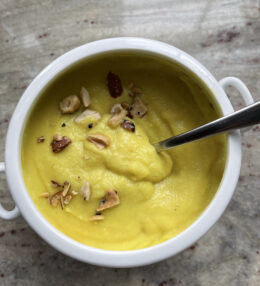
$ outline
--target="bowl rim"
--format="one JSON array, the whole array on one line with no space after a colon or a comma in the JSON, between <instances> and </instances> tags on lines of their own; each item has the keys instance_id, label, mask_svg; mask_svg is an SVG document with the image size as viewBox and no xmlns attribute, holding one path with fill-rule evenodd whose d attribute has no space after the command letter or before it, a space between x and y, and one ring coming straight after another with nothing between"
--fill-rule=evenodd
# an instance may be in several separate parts
<instances>
[{"instance_id":1,"label":"bowl rim","mask_svg":"<svg viewBox=\"0 0 260 286\"><path fill-rule=\"evenodd\" d=\"M130 37L119 37L100 40L82 45L64 54L56 59L40 72L27 88L20 99L15 109L8 128L5 150L6 174L7 182L13 197L23 216L36 233L52 246L64 254L81 261L96 265L121 268L147 265L165 259L182 251L194 243L212 227L222 214L227 206L234 192L239 176L241 161L241 152L240 131L231 131L227 137L227 160L222 180L216 193L210 203L200 216L187 228L182 232L166 241L153 246L137 250L121 251L105 250L91 247L76 241L62 233L47 221L34 204L26 188L23 178L21 167L21 143L25 122L30 110L43 88L60 72L82 59L102 53L107 52L127 50L134 50L153 53L176 61L198 76L203 83L212 91L224 115L233 112L234 110L227 96L217 81L206 68L190 55L168 44L150 39Z\"/></svg>"}]
</instances>

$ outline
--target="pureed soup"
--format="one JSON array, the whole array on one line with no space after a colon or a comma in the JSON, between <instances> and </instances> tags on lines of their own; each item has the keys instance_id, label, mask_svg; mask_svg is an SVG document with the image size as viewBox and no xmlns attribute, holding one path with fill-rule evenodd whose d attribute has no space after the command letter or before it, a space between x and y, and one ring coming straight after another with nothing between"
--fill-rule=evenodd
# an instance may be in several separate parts
<instances>
[{"instance_id":1,"label":"pureed soup","mask_svg":"<svg viewBox=\"0 0 260 286\"><path fill-rule=\"evenodd\" d=\"M210 91L200 81L177 64L166 59L149 54L133 52L120 53L107 53L81 61L55 78L42 93L40 98L33 108L26 125L23 137L22 150L22 166L25 183L33 201L43 216L55 227L68 236L86 245L109 250L130 250L148 247L164 241L180 233L193 223L207 207L218 189L224 170L226 155L226 137L221 135L197 141L158 154L151 144L194 128L218 118L220 114Z\"/></svg>"}]
</instances>

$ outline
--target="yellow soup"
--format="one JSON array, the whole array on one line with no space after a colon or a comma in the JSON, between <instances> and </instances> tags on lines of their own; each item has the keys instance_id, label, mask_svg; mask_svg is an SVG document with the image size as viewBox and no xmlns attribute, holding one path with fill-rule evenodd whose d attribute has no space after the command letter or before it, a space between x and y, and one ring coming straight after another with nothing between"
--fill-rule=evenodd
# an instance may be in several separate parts
<instances>
[{"instance_id":1,"label":"yellow soup","mask_svg":"<svg viewBox=\"0 0 260 286\"><path fill-rule=\"evenodd\" d=\"M224 135L212 137L184 145L165 152L157 153L152 143L194 128L219 117L219 113L210 92L200 81L176 64L171 63L163 58L156 58L150 54L126 53L104 54L84 61L75 65L53 80L43 92L40 98L33 108L24 131L22 147L22 166L25 183L33 201L43 216L55 227L68 236L84 244L102 249L117 250L132 250L151 246L164 241L180 233L193 223L207 207L217 190L223 174L226 156L226 139ZM119 126L112 128L106 124L111 116L110 109L114 104L125 102L132 103L133 97L129 96L129 82L141 89L140 98L149 111L141 118L137 116L130 120L135 124L135 132L130 132ZM74 119L85 110L82 105L74 114L62 114L59 109L59 103L66 97L74 94L78 95L82 85L88 90L92 101L89 108L100 113L101 119L97 121L88 120L78 123ZM48 198L42 197L43 193L55 194L59 189L53 186L52 180L60 184L69 181L74 194L70 202L62 209L60 205L52 206ZM90 220L108 190L117 190L121 203L102 211L103 220L94 221ZM106 78L109 70L119 76L123 87L122 95L116 98L111 97L107 85ZM65 149L58 153L54 153L50 144L55 134L66 136L72 141ZM86 138L92 134L103 134L111 139L108 148L100 149ZM89 200L84 200L79 191L85 181L89 181L91 188L91 196ZM45 137L44 142L38 143L36 138Z\"/></svg>"}]
</instances>

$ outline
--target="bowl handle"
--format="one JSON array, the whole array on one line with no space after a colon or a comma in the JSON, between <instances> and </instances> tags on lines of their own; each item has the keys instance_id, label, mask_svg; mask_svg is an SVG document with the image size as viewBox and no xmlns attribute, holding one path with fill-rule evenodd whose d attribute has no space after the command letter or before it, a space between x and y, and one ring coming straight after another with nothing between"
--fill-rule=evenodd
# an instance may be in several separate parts
<instances>
[{"instance_id":1,"label":"bowl handle","mask_svg":"<svg viewBox=\"0 0 260 286\"><path fill-rule=\"evenodd\" d=\"M17 206L14 207L14 209L9 211L3 208L3 207L0 202L0 218L8 220L13 219L19 216L20 214L20 212ZM0 162L0 172L4 172L5 170L5 166L4 162Z\"/></svg>"},{"instance_id":2,"label":"bowl handle","mask_svg":"<svg viewBox=\"0 0 260 286\"><path fill-rule=\"evenodd\" d=\"M254 103L254 100L249 90L245 84L239 79L235 77L225 77L219 81L219 83L224 90L227 86L231 86L237 89L242 97L246 105L249 105Z\"/></svg>"},{"instance_id":3,"label":"bowl handle","mask_svg":"<svg viewBox=\"0 0 260 286\"><path fill-rule=\"evenodd\" d=\"M219 83L224 90L225 92L225 88L229 86L236 88L241 96L246 106L254 103L254 100L249 90L245 84L239 79L235 77L225 77L219 81ZM251 127L247 127L242 129L245 131L247 131L251 129Z\"/></svg>"}]
</instances>

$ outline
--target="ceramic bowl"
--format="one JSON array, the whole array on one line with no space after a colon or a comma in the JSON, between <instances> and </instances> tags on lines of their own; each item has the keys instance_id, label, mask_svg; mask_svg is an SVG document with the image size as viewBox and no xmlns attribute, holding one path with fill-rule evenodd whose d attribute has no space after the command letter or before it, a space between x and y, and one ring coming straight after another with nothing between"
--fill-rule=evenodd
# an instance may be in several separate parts
<instances>
[{"instance_id":1,"label":"ceramic bowl","mask_svg":"<svg viewBox=\"0 0 260 286\"><path fill-rule=\"evenodd\" d=\"M136 51L154 53L155 55L167 57L169 61L174 61L193 73L211 90L224 116L234 111L232 106L224 90L226 86L230 85L236 88L247 104L253 103L253 99L245 85L239 79L231 77L225 78L218 82L205 67L192 57L184 52L168 44L152 40L140 38L111 38L89 43L74 49L56 59L41 72L32 82L24 92L12 116L7 133L5 155L5 163L0 163L0 171L5 171L8 184L16 206L13 210L7 211L0 204L0 216L4 219L11 219L17 217L20 213L32 228L49 244L61 252L78 260L92 264L113 267L131 267L149 264L165 259L178 253L193 244L213 226L223 213L234 192L239 176L241 161L241 144L239 131L230 132L227 137L227 146L228 150L225 171L217 192L209 205L196 221L184 231L176 236L164 242L154 246L138 250L126 251L111 251L94 248L80 243L66 236L50 224L42 215L34 204L26 188L21 169L21 145L24 127L31 108L41 92L52 79L67 68L80 60L96 55L100 53L126 50L136 52Z\"/></svg>"}]
</instances>

